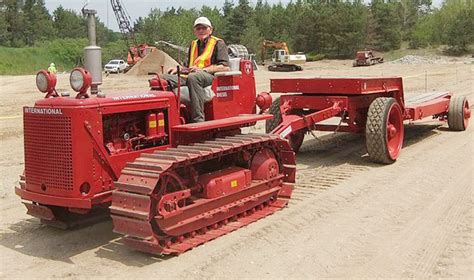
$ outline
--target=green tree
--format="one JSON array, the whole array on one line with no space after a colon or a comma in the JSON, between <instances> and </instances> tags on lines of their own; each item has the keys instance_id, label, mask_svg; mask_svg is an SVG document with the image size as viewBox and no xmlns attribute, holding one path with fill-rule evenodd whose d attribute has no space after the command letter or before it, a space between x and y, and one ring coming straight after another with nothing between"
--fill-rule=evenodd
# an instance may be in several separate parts
<instances>
[{"instance_id":1,"label":"green tree","mask_svg":"<svg viewBox=\"0 0 474 280\"><path fill-rule=\"evenodd\" d=\"M474 6L472 1L453 0L446 0L439 12L440 21L438 23L436 30L442 34L440 35L442 42L449 45L451 52L458 54L468 51L468 45L474 43Z\"/></svg>"},{"instance_id":2,"label":"green tree","mask_svg":"<svg viewBox=\"0 0 474 280\"><path fill-rule=\"evenodd\" d=\"M413 33L410 39L410 46L415 47L424 47L429 44L435 46L440 44L444 44L448 45L448 52L455 54L461 54L468 51L470 45L474 43L474 6L471 1L455 0L446 0L440 9L436 9L419 19L415 26Z\"/></svg>"},{"instance_id":3,"label":"green tree","mask_svg":"<svg viewBox=\"0 0 474 280\"><path fill-rule=\"evenodd\" d=\"M65 9L61 6L60 6L53 11L53 25L56 31L57 37L62 38L83 38L87 36L87 29L86 22L82 16L78 14L73 10Z\"/></svg>"},{"instance_id":4,"label":"green tree","mask_svg":"<svg viewBox=\"0 0 474 280\"><path fill-rule=\"evenodd\" d=\"M223 6L222 10L223 12L224 17L229 17L231 14L234 8L234 5L232 0L225 0Z\"/></svg>"},{"instance_id":5,"label":"green tree","mask_svg":"<svg viewBox=\"0 0 474 280\"><path fill-rule=\"evenodd\" d=\"M326 23L327 29L325 30L329 38L326 42L326 53L330 56L339 58L352 57L356 50L361 48L364 45L365 37L364 27L367 23L365 8L361 3L337 2L339 3L333 3L328 7L330 11L330 17Z\"/></svg>"},{"instance_id":6,"label":"green tree","mask_svg":"<svg viewBox=\"0 0 474 280\"><path fill-rule=\"evenodd\" d=\"M260 55L260 51L261 45L264 39L260 32L260 31L255 22L255 18L256 17L252 18L244 32L241 38L240 43L248 48L249 52L255 54Z\"/></svg>"},{"instance_id":7,"label":"green tree","mask_svg":"<svg viewBox=\"0 0 474 280\"><path fill-rule=\"evenodd\" d=\"M386 51L400 48L402 39L401 34L402 23L401 16L401 7L400 2L389 0L386 2L383 0L373 0L370 7L371 19L368 23L372 25L370 29L371 31L369 44L380 50Z\"/></svg>"},{"instance_id":8,"label":"green tree","mask_svg":"<svg viewBox=\"0 0 474 280\"><path fill-rule=\"evenodd\" d=\"M8 37L6 46L17 47L21 47L25 45L24 24L24 16L19 1L15 0L6 0L5 7L5 19L7 27Z\"/></svg>"},{"instance_id":9,"label":"green tree","mask_svg":"<svg viewBox=\"0 0 474 280\"><path fill-rule=\"evenodd\" d=\"M118 33L115 33L111 30L107 28L103 22L101 22L99 18L96 18L96 33L97 41L98 45L104 46L111 42L114 42L122 38L118 35ZM83 24L86 25L86 23Z\"/></svg>"},{"instance_id":10,"label":"green tree","mask_svg":"<svg viewBox=\"0 0 474 280\"><path fill-rule=\"evenodd\" d=\"M262 0L258 0L254 10L254 16L253 20L260 32L260 33L263 37L267 37L270 33L272 28L270 21L270 15L272 8L267 2L263 3Z\"/></svg>"},{"instance_id":11,"label":"green tree","mask_svg":"<svg viewBox=\"0 0 474 280\"><path fill-rule=\"evenodd\" d=\"M430 15L419 19L413 29L409 39L409 47L414 49L427 47L429 45L437 45L441 42L434 32L436 23L434 15Z\"/></svg>"},{"instance_id":12,"label":"green tree","mask_svg":"<svg viewBox=\"0 0 474 280\"><path fill-rule=\"evenodd\" d=\"M27 44L31 46L38 40L45 40L50 39L55 37L55 34L52 20L50 15L48 11L45 6L44 0L25 0L25 4L23 8L23 11L25 19L24 34Z\"/></svg>"},{"instance_id":13,"label":"green tree","mask_svg":"<svg viewBox=\"0 0 474 280\"><path fill-rule=\"evenodd\" d=\"M403 30L402 35L404 40L409 40L411 37L415 27L418 22L419 22L420 18L428 14L431 10L432 0L400 0L402 15L402 26Z\"/></svg>"},{"instance_id":14,"label":"green tree","mask_svg":"<svg viewBox=\"0 0 474 280\"><path fill-rule=\"evenodd\" d=\"M249 21L253 14L253 10L250 6L248 0L239 0L239 4L234 8L232 10L228 16L226 16L226 27L224 35L224 39L229 43L240 43L242 37L249 23Z\"/></svg>"},{"instance_id":15,"label":"green tree","mask_svg":"<svg viewBox=\"0 0 474 280\"><path fill-rule=\"evenodd\" d=\"M1 10L0 11L0 46L4 46L8 45L9 41L8 23L6 19L6 15L5 11Z\"/></svg>"}]
</instances>

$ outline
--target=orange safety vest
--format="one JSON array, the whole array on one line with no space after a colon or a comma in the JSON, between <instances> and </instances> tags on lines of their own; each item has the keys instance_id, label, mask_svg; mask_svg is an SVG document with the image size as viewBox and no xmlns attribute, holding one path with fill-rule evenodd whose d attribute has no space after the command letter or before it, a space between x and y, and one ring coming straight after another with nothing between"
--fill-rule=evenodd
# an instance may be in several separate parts
<instances>
[{"instance_id":1,"label":"orange safety vest","mask_svg":"<svg viewBox=\"0 0 474 280\"><path fill-rule=\"evenodd\" d=\"M196 66L202 69L211 65L211 61L214 49L217 43L220 39L214 36L211 36L208 40L207 44L204 50L201 55L198 56L198 40L193 40L191 44L191 47L189 63L189 67Z\"/></svg>"}]
</instances>

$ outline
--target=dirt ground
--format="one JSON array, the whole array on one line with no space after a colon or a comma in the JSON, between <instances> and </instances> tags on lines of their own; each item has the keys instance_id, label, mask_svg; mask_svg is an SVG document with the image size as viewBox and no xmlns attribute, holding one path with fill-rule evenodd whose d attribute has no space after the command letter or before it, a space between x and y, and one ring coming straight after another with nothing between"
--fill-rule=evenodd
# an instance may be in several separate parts
<instances>
[{"instance_id":1,"label":"dirt ground","mask_svg":"<svg viewBox=\"0 0 474 280\"><path fill-rule=\"evenodd\" d=\"M341 133L317 134L319 141L307 135L301 151L297 156L297 182L293 197L288 207L266 218L176 257L157 257L130 250L123 246L119 235L112 233L112 222L108 221L75 231L64 231L41 225L38 220L26 215L26 210L14 192L23 168L22 106L30 105L43 96L36 89L34 76L0 76L0 154L1 189L0 193L0 278L128 278L132 277L161 279L174 278L282 278L365 277L468 278L474 276L473 261L473 141L474 121L466 132L450 132L445 125L429 119L420 123L406 124L406 137L401 155L397 162L387 166L375 165L368 160L362 136ZM301 73L272 73L262 70L256 72L258 91L269 90L269 77L300 76L308 77L321 76L351 77L356 76L403 76L406 96L414 96L417 92L448 91L467 97L474 105L474 78L472 58L446 59L438 63L405 64L387 63L370 67L351 68L351 60L310 62ZM102 89L105 93L117 90L147 90L147 76L112 75L105 77ZM59 92L69 91L68 74L60 74L58 85ZM260 122L254 130L261 131L264 124Z\"/></svg>"}]
</instances>

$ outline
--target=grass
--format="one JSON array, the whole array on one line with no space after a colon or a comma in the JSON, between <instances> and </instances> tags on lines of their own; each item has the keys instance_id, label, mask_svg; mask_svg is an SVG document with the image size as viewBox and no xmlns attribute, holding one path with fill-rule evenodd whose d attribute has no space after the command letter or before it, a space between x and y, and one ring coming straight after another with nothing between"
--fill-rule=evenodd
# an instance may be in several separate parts
<instances>
[{"instance_id":1,"label":"grass","mask_svg":"<svg viewBox=\"0 0 474 280\"><path fill-rule=\"evenodd\" d=\"M66 64L61 58L55 56L45 48L36 47L20 48L14 48L0 47L0 75L20 75L33 74L42 69L47 69L52 61L55 63L58 71L64 71L67 69L71 69L73 65Z\"/></svg>"},{"instance_id":2,"label":"grass","mask_svg":"<svg viewBox=\"0 0 474 280\"><path fill-rule=\"evenodd\" d=\"M51 62L55 62L58 72L69 71L73 69L80 61L84 53L84 47L88 44L87 39L69 39L58 39L50 41L39 42L33 47L16 48L0 47L0 75L22 75L35 74L39 70L48 68ZM102 58L104 62L114 58L126 57L127 51L122 41L110 42L107 46L102 48Z\"/></svg>"}]
</instances>

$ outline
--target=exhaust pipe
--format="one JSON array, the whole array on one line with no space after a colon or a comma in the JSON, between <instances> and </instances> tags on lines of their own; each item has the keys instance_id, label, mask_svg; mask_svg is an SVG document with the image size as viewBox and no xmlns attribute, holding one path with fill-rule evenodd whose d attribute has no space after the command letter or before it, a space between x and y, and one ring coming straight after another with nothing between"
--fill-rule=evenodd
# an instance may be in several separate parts
<instances>
[{"instance_id":1,"label":"exhaust pipe","mask_svg":"<svg viewBox=\"0 0 474 280\"><path fill-rule=\"evenodd\" d=\"M99 91L98 86L102 84L102 70L101 47L97 46L96 35L96 21L95 14L98 12L95 10L85 9L85 6L82 10L83 15L87 16L88 22L88 30L89 46L84 48L84 60L85 68L91 73L92 79L91 90L91 94L97 94Z\"/></svg>"}]
</instances>

